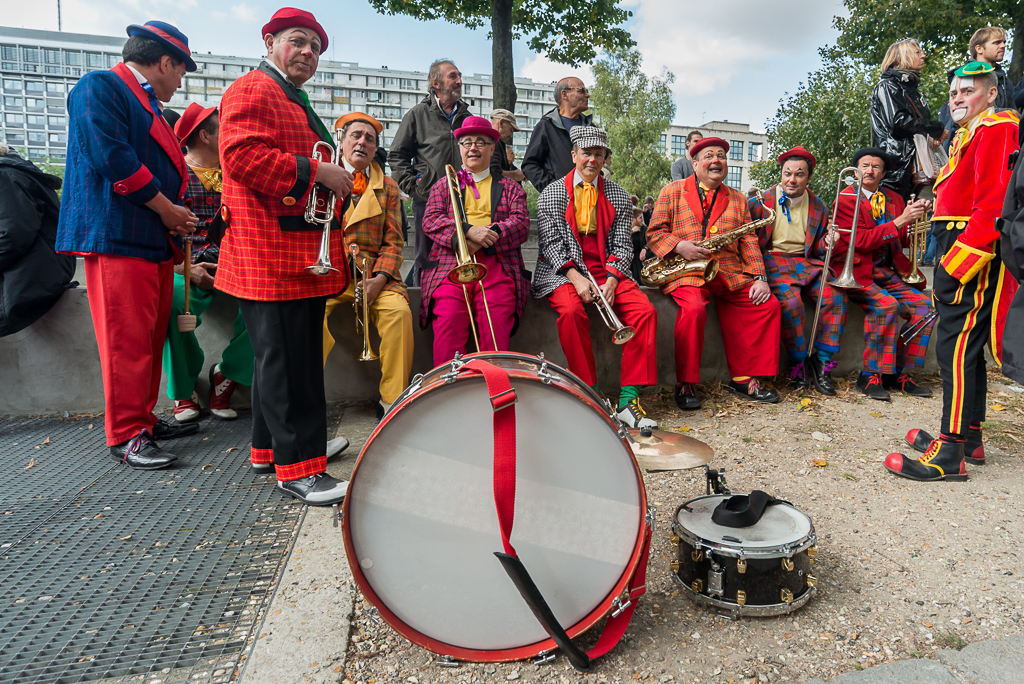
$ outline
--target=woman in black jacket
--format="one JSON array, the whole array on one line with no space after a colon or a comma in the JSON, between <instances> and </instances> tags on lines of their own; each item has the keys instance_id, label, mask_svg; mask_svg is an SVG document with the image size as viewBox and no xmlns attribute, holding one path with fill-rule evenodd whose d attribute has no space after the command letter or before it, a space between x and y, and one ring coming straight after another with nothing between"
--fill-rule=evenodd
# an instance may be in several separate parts
<instances>
[{"instance_id":1,"label":"woman in black jacket","mask_svg":"<svg viewBox=\"0 0 1024 684\"><path fill-rule=\"evenodd\" d=\"M916 40L906 39L890 45L882 63L880 80L873 90L870 109L873 146L883 148L894 162L894 169L887 169L882 184L896 191L906 200L913 191L914 157L916 152L914 134L928 134L932 146L937 146L948 135L939 121L932 120L929 108L918 88L921 70L924 66L924 54Z\"/></svg>"},{"instance_id":2,"label":"woman in black jacket","mask_svg":"<svg viewBox=\"0 0 1024 684\"><path fill-rule=\"evenodd\" d=\"M56 302L68 287L75 270L75 257L57 253L54 248L60 203L55 192L63 184L59 177L45 173L0 142L0 337L18 332L42 317Z\"/></svg>"}]
</instances>

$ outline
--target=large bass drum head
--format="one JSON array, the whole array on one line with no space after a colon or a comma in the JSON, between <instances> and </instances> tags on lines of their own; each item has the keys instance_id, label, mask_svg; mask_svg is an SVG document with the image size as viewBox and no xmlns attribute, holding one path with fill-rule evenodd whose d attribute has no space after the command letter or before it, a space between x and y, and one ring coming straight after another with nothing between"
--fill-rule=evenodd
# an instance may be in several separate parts
<instances>
[{"instance_id":1,"label":"large bass drum head","mask_svg":"<svg viewBox=\"0 0 1024 684\"><path fill-rule=\"evenodd\" d=\"M452 645L454 656L469 651L509 651L547 640L546 634L493 554L503 550L493 495L493 415L484 379L472 376L447 385L437 383L390 413L365 446L349 486L345 524L350 560L363 591L401 634L440 653L439 645ZM517 394L517 472L513 545L563 627L575 635L601 617L593 614L621 585L642 537L644 510L642 483L630 450L617 435L611 421L571 391L513 374L512 380Z\"/></svg>"}]
</instances>

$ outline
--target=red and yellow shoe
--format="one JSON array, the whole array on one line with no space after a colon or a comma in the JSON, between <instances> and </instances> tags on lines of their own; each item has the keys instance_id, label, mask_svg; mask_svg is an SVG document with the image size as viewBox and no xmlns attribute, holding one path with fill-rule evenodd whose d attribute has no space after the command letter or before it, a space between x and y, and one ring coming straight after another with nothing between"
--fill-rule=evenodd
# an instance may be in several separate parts
<instances>
[{"instance_id":1,"label":"red and yellow shoe","mask_svg":"<svg viewBox=\"0 0 1024 684\"><path fill-rule=\"evenodd\" d=\"M917 460L909 458L898 452L889 454L884 461L884 466L898 476L918 481L966 481L968 477L964 454L963 443L945 442L934 440Z\"/></svg>"},{"instance_id":2,"label":"red and yellow shoe","mask_svg":"<svg viewBox=\"0 0 1024 684\"><path fill-rule=\"evenodd\" d=\"M970 465L984 465L986 461L984 446L982 441L981 430L969 430L964 447L965 460ZM907 434L905 438L908 444L918 451L924 453L934 439L928 432L922 429L912 429Z\"/></svg>"}]
</instances>

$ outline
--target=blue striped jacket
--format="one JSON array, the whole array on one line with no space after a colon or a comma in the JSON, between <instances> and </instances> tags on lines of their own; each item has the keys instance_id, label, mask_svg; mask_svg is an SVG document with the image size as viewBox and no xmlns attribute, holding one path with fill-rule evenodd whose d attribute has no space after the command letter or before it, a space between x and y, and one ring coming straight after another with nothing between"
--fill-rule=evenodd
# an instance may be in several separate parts
<instances>
[{"instance_id":1,"label":"blue striped jacket","mask_svg":"<svg viewBox=\"0 0 1024 684\"><path fill-rule=\"evenodd\" d=\"M90 72L80 79L68 96L69 140L56 250L69 253L98 253L141 258L160 263L173 257L172 244L158 214L145 206L160 191L173 202L181 205L187 181L184 161L178 142L166 121L156 116L148 103L148 97L125 64L118 64L113 70Z\"/></svg>"}]
</instances>

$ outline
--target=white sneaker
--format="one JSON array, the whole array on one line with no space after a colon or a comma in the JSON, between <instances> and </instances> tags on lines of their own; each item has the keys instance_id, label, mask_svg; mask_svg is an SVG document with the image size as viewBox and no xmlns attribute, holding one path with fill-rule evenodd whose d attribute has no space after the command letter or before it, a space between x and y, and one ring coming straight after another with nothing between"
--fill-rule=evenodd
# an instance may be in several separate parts
<instances>
[{"instance_id":1,"label":"white sneaker","mask_svg":"<svg viewBox=\"0 0 1024 684\"><path fill-rule=\"evenodd\" d=\"M649 427L656 430L658 423L647 416L646 412L640 406L638 398L634 398L628 402L626 406L619 410L616 415L619 421L630 428L642 428Z\"/></svg>"},{"instance_id":2,"label":"white sneaker","mask_svg":"<svg viewBox=\"0 0 1024 684\"><path fill-rule=\"evenodd\" d=\"M350 444L349 440L344 437L340 437L327 441L326 456L328 460L329 460L341 454Z\"/></svg>"}]
</instances>

